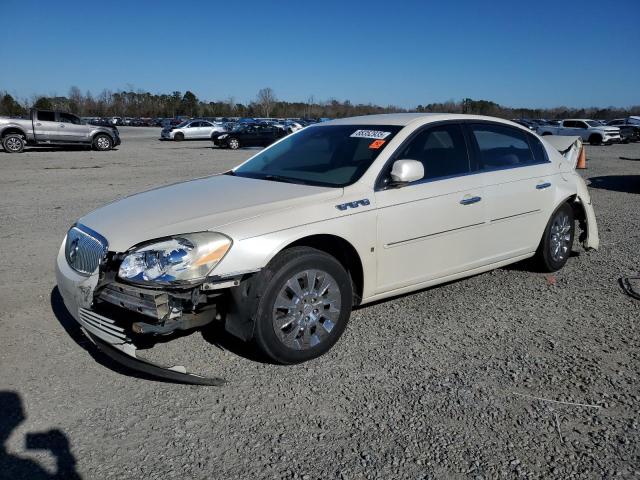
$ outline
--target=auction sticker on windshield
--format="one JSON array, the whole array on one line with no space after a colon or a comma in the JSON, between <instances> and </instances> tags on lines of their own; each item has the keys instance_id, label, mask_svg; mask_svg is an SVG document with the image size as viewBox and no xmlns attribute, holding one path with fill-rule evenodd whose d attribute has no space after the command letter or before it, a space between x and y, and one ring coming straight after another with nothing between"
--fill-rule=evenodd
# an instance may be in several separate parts
<instances>
[{"instance_id":1,"label":"auction sticker on windshield","mask_svg":"<svg viewBox=\"0 0 640 480\"><path fill-rule=\"evenodd\" d=\"M379 139L384 139L392 133L385 131L367 130L358 130L349 136L355 138Z\"/></svg>"}]
</instances>

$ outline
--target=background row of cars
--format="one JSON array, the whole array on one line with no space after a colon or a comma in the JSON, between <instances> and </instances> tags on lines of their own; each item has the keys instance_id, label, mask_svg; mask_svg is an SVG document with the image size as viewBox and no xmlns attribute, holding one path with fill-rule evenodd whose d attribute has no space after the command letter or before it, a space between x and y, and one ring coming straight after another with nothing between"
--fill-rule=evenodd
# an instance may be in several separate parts
<instances>
[{"instance_id":1,"label":"background row of cars","mask_svg":"<svg viewBox=\"0 0 640 480\"><path fill-rule=\"evenodd\" d=\"M202 118L185 120L177 124L173 121L165 122L161 132L160 139L177 141L192 140L210 140L218 147L235 149L247 146L266 146L287 135L303 128L313 122L296 119L264 119L242 118L232 121L228 119L213 120Z\"/></svg>"},{"instance_id":2,"label":"background row of cars","mask_svg":"<svg viewBox=\"0 0 640 480\"><path fill-rule=\"evenodd\" d=\"M535 119L514 119L513 121L530 129L543 136L548 135L581 136L583 140L595 145L617 143L626 143L640 141L640 117L636 116L625 117L608 121L589 119L573 119L557 120Z\"/></svg>"}]
</instances>

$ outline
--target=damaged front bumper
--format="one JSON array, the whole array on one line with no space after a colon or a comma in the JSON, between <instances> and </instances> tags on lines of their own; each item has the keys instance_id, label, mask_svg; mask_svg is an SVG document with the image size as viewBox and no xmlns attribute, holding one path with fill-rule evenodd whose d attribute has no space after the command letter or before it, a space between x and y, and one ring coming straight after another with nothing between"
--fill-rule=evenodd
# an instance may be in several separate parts
<instances>
[{"instance_id":1,"label":"damaged front bumper","mask_svg":"<svg viewBox=\"0 0 640 480\"><path fill-rule=\"evenodd\" d=\"M215 305L208 305L204 310L197 313L185 313L178 309L182 299L173 297L160 290L143 289L113 282L102 284L104 280L104 272L96 272L88 276L81 275L70 267L65 256L65 242L63 242L57 256L56 267L56 276L58 288L67 309L89 338L101 351L125 366L154 376L185 383L204 385L220 385L224 383L223 379L206 377L188 372L182 365L166 366L149 361L139 354L139 344L145 344L152 335L165 335L178 330L184 330L204 325L211 322L216 315ZM182 296L194 295L190 292Z\"/></svg>"}]
</instances>

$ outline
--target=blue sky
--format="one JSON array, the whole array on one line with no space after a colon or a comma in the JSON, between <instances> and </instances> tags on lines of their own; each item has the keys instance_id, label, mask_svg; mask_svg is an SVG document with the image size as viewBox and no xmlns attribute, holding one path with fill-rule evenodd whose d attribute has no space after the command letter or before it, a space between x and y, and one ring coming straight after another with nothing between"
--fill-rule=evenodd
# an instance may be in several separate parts
<instances>
[{"instance_id":1,"label":"blue sky","mask_svg":"<svg viewBox=\"0 0 640 480\"><path fill-rule=\"evenodd\" d=\"M202 100L221 100L232 96L243 103L253 99L259 89L270 85L280 99L305 101L312 94L316 100L348 99L355 103L393 104L405 107L467 97L492 100L507 106L627 106L640 104L640 0L547 0L525 1L512 0L368 1L193 1L60 1L2 0L2 26L0 30L0 89L23 98L36 94L66 94L72 84L96 93L103 89L142 89L157 93L191 89Z\"/></svg>"}]
</instances>

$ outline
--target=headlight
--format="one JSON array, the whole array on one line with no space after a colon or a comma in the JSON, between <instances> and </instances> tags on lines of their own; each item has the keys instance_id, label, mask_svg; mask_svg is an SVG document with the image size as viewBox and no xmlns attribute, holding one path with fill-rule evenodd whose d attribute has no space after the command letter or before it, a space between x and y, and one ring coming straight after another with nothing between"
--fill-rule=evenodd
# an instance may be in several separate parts
<instances>
[{"instance_id":1,"label":"headlight","mask_svg":"<svg viewBox=\"0 0 640 480\"><path fill-rule=\"evenodd\" d=\"M231 239L219 233L202 232L175 236L137 247L124 258L118 272L119 277L135 283L169 285L190 284L205 278L222 259L232 245Z\"/></svg>"},{"instance_id":2,"label":"headlight","mask_svg":"<svg viewBox=\"0 0 640 480\"><path fill-rule=\"evenodd\" d=\"M223 139L228 137L230 135L226 134L223 134L219 136L218 139Z\"/></svg>"}]
</instances>

